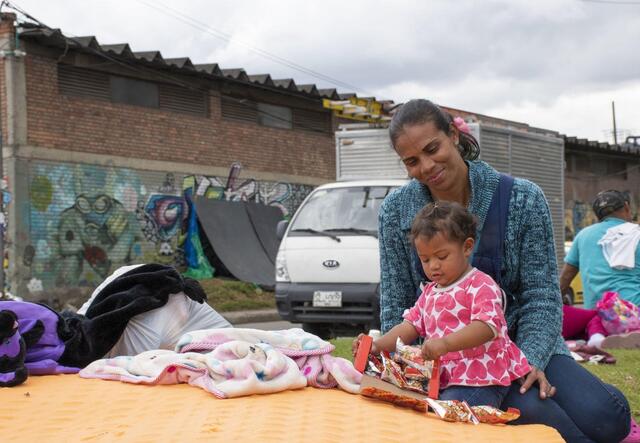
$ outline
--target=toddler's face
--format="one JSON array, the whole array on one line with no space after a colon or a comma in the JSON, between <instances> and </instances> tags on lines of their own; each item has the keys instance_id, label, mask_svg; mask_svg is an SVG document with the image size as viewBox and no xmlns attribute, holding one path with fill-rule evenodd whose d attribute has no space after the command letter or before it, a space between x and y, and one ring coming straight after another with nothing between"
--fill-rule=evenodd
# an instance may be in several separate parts
<instances>
[{"instance_id":1,"label":"toddler's face","mask_svg":"<svg viewBox=\"0 0 640 443\"><path fill-rule=\"evenodd\" d=\"M453 283L460 278L469 267L468 261L473 249L474 240L471 237L462 242L450 240L440 233L432 238L427 240L424 236L418 236L415 240L415 247L422 263L423 269L429 279L441 286L447 286Z\"/></svg>"}]
</instances>

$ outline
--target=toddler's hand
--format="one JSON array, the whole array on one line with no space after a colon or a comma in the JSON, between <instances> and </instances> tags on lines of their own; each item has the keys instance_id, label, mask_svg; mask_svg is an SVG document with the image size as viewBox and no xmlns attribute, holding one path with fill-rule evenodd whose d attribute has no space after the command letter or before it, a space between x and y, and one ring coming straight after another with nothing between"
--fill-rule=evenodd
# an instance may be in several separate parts
<instances>
[{"instance_id":1,"label":"toddler's hand","mask_svg":"<svg viewBox=\"0 0 640 443\"><path fill-rule=\"evenodd\" d=\"M448 352L446 344L444 338L439 338L437 339L431 339L425 341L422 347L422 353L425 359L431 360L435 360Z\"/></svg>"},{"instance_id":2,"label":"toddler's hand","mask_svg":"<svg viewBox=\"0 0 640 443\"><path fill-rule=\"evenodd\" d=\"M354 358L355 358L361 338L367 334L361 333L353 340L352 345L352 354ZM378 348L375 341L373 341L372 346L370 352L370 354L378 354L379 352Z\"/></svg>"}]
</instances>

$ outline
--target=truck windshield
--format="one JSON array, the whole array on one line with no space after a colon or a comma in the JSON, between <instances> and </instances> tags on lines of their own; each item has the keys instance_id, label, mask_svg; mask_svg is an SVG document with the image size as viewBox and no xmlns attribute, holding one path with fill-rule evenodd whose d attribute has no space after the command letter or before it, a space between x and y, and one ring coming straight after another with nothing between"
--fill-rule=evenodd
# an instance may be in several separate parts
<instances>
[{"instance_id":1,"label":"truck windshield","mask_svg":"<svg viewBox=\"0 0 640 443\"><path fill-rule=\"evenodd\" d=\"M312 194L296 215L289 233L296 235L310 235L309 230L324 232L329 232L336 235L377 235L377 219L378 211L383 200L394 187L390 186L364 186L360 187L349 187L318 190Z\"/></svg>"}]
</instances>

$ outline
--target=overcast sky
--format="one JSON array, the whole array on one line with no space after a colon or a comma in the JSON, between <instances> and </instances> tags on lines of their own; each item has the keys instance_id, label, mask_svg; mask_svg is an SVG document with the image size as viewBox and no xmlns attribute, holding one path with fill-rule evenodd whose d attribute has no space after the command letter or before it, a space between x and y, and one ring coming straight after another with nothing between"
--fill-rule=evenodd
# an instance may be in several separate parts
<instances>
[{"instance_id":1,"label":"overcast sky","mask_svg":"<svg viewBox=\"0 0 640 443\"><path fill-rule=\"evenodd\" d=\"M43 22L73 36L95 35L101 44L129 43L134 51L160 50L165 57L189 56L194 63L219 63L222 68L244 67L249 74L271 73L273 78L293 78L298 83L315 83L320 87L336 87L341 90L400 102L417 97L428 98L443 105L514 120L576 136L605 141L612 141L611 100L615 101L618 131L640 135L640 0L513 0L509 1L437 0L408 1L394 0L297 0L182 0L178 2L159 0L16 0L15 4ZM295 69L292 65L303 67L306 72ZM274 56L286 60L278 64ZM328 78L340 81L331 85ZM223 33L232 39L219 38Z\"/></svg>"}]
</instances>

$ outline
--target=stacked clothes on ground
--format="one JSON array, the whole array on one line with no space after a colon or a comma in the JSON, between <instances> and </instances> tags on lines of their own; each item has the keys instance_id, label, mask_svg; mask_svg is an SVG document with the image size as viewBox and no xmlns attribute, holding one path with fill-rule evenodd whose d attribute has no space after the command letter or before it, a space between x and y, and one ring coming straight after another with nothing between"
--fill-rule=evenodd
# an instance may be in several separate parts
<instances>
[{"instance_id":1,"label":"stacked clothes on ground","mask_svg":"<svg viewBox=\"0 0 640 443\"><path fill-rule=\"evenodd\" d=\"M202 304L206 299L206 295L197 281L183 277L172 267L156 264L145 264L137 267L119 276L101 289L84 315L65 312L61 314L44 305L20 301L0 301L0 311L12 311L16 316L20 334L27 344L25 365L31 375L73 373L95 360L101 358L116 344L131 318L137 315L164 306L167 302L170 295L182 292L191 299Z\"/></svg>"}]
</instances>

